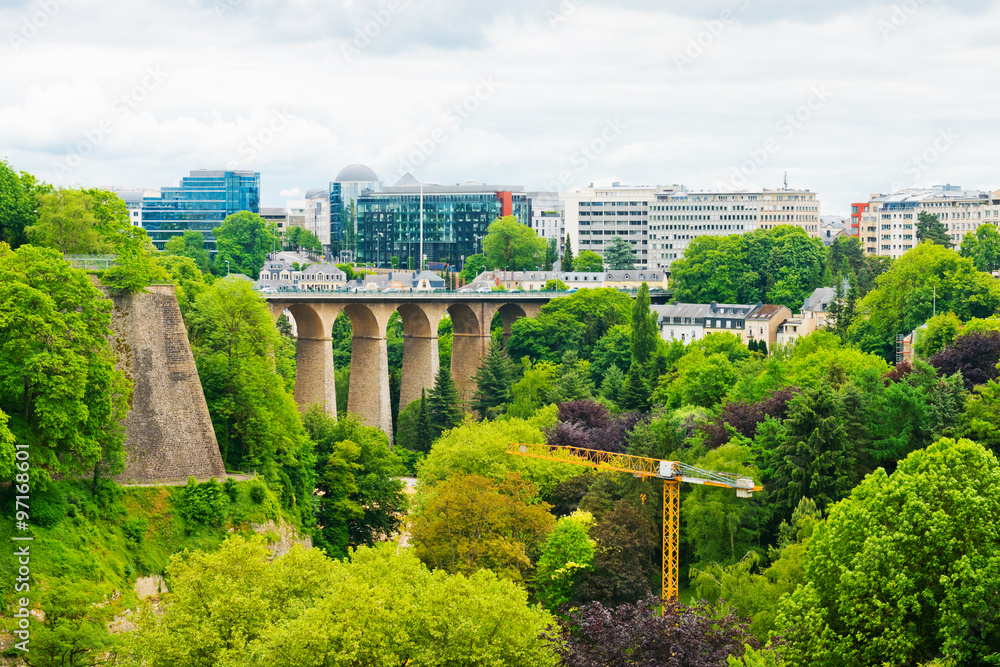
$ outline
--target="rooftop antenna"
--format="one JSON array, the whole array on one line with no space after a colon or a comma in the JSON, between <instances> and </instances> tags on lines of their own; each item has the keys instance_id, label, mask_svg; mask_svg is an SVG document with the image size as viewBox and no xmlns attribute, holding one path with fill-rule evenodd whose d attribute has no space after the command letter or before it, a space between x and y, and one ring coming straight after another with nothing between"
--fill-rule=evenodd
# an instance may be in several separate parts
<instances>
[{"instance_id":1,"label":"rooftop antenna","mask_svg":"<svg viewBox=\"0 0 1000 667\"><path fill-rule=\"evenodd\" d=\"M784 173L784 189L788 191L788 174L787 169Z\"/></svg>"}]
</instances>

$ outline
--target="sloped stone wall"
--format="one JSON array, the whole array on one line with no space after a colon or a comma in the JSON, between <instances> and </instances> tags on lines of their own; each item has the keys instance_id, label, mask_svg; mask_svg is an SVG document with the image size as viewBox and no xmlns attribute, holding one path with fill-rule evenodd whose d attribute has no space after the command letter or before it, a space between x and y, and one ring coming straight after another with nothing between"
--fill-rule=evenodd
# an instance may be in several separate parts
<instances>
[{"instance_id":1,"label":"sloped stone wall","mask_svg":"<svg viewBox=\"0 0 1000 667\"><path fill-rule=\"evenodd\" d=\"M150 286L145 294L109 296L114 303L112 318L113 338L111 342L117 356L117 365L135 384L126 424L126 470L117 478L120 483L162 483L183 481L192 475L200 480L225 477L224 467L173 286Z\"/></svg>"}]
</instances>

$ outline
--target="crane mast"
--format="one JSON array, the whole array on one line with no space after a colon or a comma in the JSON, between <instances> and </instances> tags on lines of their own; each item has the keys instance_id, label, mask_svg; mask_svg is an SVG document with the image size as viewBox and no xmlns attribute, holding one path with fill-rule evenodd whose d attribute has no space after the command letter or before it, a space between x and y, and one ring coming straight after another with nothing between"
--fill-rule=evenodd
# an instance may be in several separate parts
<instances>
[{"instance_id":1,"label":"crane mast","mask_svg":"<svg viewBox=\"0 0 1000 667\"><path fill-rule=\"evenodd\" d=\"M750 498L754 491L760 491L763 487L755 485L751 478L734 474L704 470L684 463L576 447L539 444L511 443L506 450L508 454L585 466L603 471L632 474L642 479L655 478L663 480L662 579L662 599L667 600L677 600L679 584L680 483L684 482L724 488L735 489L739 498Z\"/></svg>"}]
</instances>

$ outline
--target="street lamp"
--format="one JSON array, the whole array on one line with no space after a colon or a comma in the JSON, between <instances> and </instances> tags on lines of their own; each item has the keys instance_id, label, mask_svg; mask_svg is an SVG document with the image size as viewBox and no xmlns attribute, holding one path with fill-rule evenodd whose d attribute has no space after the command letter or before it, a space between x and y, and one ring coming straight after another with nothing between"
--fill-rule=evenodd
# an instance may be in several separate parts
<instances>
[{"instance_id":1,"label":"street lamp","mask_svg":"<svg viewBox=\"0 0 1000 667\"><path fill-rule=\"evenodd\" d=\"M227 276L230 275L230 264L229 260L225 260L225 261L227 265Z\"/></svg>"}]
</instances>

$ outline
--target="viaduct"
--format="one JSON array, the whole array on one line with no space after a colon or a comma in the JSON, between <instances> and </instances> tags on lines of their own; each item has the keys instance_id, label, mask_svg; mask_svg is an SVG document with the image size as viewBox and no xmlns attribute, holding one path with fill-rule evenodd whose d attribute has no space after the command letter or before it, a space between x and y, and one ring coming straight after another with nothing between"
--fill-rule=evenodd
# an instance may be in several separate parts
<instances>
[{"instance_id":1,"label":"viaduct","mask_svg":"<svg viewBox=\"0 0 1000 667\"><path fill-rule=\"evenodd\" d=\"M350 319L353 332L348 411L359 416L367 424L380 428L392 438L386 333L391 314L398 311L403 322L404 342L401 376L400 409L420 398L422 389L432 388L439 366L437 327L446 313L453 322L451 372L463 401L469 399L474 389L473 377L490 342L490 325L498 313L503 323L504 342L509 338L512 324L517 318L537 315L542 305L554 297L550 294L514 293L434 293L366 294L287 292L263 295L275 320L287 309L296 322L298 336L295 399L301 411L317 403L331 414L337 414L331 336L334 320L343 311Z\"/></svg>"}]
</instances>

